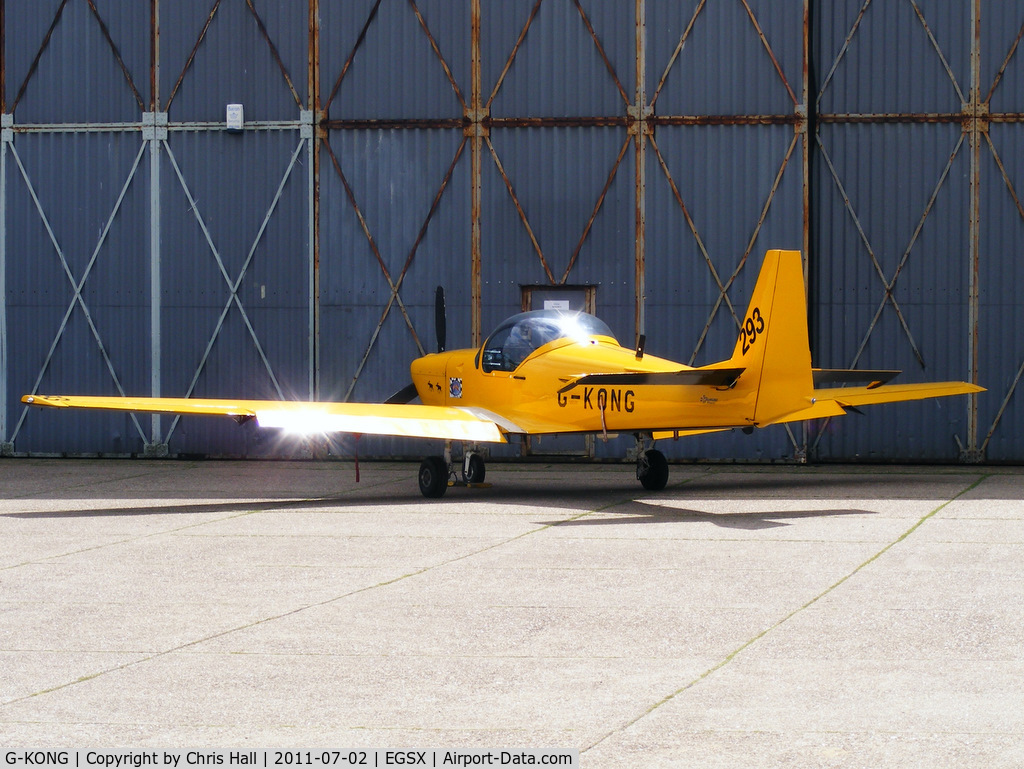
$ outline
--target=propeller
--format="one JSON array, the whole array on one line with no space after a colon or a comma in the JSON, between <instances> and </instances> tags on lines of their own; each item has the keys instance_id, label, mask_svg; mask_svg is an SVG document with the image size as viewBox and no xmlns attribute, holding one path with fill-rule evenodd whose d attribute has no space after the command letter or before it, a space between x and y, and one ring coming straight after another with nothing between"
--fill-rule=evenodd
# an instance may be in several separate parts
<instances>
[{"instance_id":1,"label":"propeller","mask_svg":"<svg viewBox=\"0 0 1024 769\"><path fill-rule=\"evenodd\" d=\"M442 286L437 286L435 294L435 329L437 341L437 352L444 352L446 348L446 312L445 305L444 290Z\"/></svg>"},{"instance_id":2,"label":"propeller","mask_svg":"<svg viewBox=\"0 0 1024 769\"><path fill-rule=\"evenodd\" d=\"M437 344L437 352L444 352L446 348L446 312L443 286L437 286L435 294L435 329ZM418 393L414 384L410 383L401 390L395 393L384 402L388 404L404 404L409 403L418 397Z\"/></svg>"}]
</instances>

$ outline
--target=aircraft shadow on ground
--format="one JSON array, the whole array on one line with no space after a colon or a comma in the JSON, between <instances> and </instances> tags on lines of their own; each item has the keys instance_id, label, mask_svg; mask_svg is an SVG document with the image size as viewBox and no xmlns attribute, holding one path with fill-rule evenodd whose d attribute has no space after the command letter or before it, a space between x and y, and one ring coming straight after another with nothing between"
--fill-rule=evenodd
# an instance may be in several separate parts
<instances>
[{"instance_id":1,"label":"aircraft shadow on ground","mask_svg":"<svg viewBox=\"0 0 1024 769\"><path fill-rule=\"evenodd\" d=\"M539 525L574 526L631 525L635 524L710 523L721 528L755 530L786 526L797 520L826 517L875 514L864 509L841 509L770 510L775 500L765 500L765 510L734 512L706 512L673 506L695 496L696 485L688 484L657 493L643 491L626 482L621 486L611 484L599 489L567 489L559 484L523 487L513 480L506 485L485 489L454 489L442 500L424 500L415 488L403 488L395 494L381 494L380 488L353 491L321 498L284 497L272 499L171 501L149 500L145 503L87 508L88 500L79 509L45 510L0 513L0 518L23 519L65 519L134 517L162 515L215 514L239 515L247 513L336 511L343 514L353 507L391 508L396 511L411 508L441 512L449 505L456 512L464 505L532 507L538 512L548 508L551 513L564 512L567 517L582 512L590 514L583 517L543 519L535 521ZM703 500L713 499L726 506L735 498L735 489L703 487L699 493ZM829 483L823 481L819 498L827 497ZM743 490L756 493L756 488L745 486ZM749 495L744 495L744 502L749 505Z\"/></svg>"},{"instance_id":2,"label":"aircraft shadow on ground","mask_svg":"<svg viewBox=\"0 0 1024 769\"><path fill-rule=\"evenodd\" d=\"M393 483L374 482L372 477L364 478L364 484L322 497L303 497L299 485L278 489L279 496L244 500L215 498L228 495L198 488L175 490L171 499L132 499L145 493L144 487L119 492L126 503L93 508L83 499L81 509L0 512L0 518L31 519L60 519L181 514L237 514L276 511L313 511L357 507L421 508L471 504L528 506L563 511L596 511L584 519L537 521L549 525L575 526L699 522L735 529L758 529L778 527L806 518L873 514L860 508L809 509L817 502L853 497L859 500L934 498L935 476L893 473L822 474L798 471L791 474L730 473L727 468L687 480L679 480L660 493L642 490L627 467L608 466L595 487L593 475L574 477L572 472L504 473L497 464L493 487L476 489L454 488L441 500L424 500L411 477L404 476ZM764 511L712 513L689 509L685 505L697 498L727 506L730 500L763 502ZM808 509L792 511L771 511L783 494L786 499L806 500ZM71 500L73 495L64 490L53 495L33 494L25 500Z\"/></svg>"},{"instance_id":3,"label":"aircraft shadow on ground","mask_svg":"<svg viewBox=\"0 0 1024 769\"><path fill-rule=\"evenodd\" d=\"M873 511L857 509L796 510L711 513L636 502L618 507L602 513L567 521L548 521L547 524L560 527L584 527L618 525L698 523L710 523L721 528L741 530L761 530L789 526L794 521L818 518L875 515Z\"/></svg>"}]
</instances>

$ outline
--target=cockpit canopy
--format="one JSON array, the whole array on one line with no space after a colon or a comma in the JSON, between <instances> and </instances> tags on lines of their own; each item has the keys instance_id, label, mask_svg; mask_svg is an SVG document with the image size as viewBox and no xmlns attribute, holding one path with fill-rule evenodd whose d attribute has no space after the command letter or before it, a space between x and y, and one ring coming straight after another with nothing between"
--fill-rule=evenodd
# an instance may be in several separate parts
<instances>
[{"instance_id":1,"label":"cockpit canopy","mask_svg":"<svg viewBox=\"0 0 1024 769\"><path fill-rule=\"evenodd\" d=\"M574 313L557 310L539 310L519 314L506 319L488 338L483 347L481 364L484 371L511 371L518 367L533 351L550 342L564 338L584 341L594 336L604 336L614 339L614 335L606 324L595 316L585 313Z\"/></svg>"}]
</instances>

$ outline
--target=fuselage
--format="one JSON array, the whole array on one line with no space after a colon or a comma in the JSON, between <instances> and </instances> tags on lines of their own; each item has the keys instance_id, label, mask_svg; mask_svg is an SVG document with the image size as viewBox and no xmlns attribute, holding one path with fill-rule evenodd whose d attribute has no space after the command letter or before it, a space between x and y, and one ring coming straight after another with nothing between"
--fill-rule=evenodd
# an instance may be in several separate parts
<instances>
[{"instance_id":1,"label":"fuselage","mask_svg":"<svg viewBox=\"0 0 1024 769\"><path fill-rule=\"evenodd\" d=\"M742 378L733 387L713 388L702 386L647 384L634 381L625 384L571 385L580 376L599 374L635 374L677 372L691 369L686 365L652 355L637 356L635 350L621 347L602 322L569 330L549 326L560 316L544 311L513 317L492 334L481 348L431 354L415 360L411 366L412 378L423 404L486 410L507 432L537 434L560 432L645 432L660 430L745 426L751 423L756 393L742 387ZM525 341L516 332L517 325L525 324L533 336Z\"/></svg>"}]
</instances>

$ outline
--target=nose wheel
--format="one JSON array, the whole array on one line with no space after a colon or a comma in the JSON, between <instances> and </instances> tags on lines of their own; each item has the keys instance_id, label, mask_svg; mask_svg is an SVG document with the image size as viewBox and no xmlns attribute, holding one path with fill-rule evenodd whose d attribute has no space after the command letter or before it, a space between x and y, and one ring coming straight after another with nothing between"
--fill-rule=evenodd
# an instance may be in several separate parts
<instances>
[{"instance_id":1,"label":"nose wheel","mask_svg":"<svg viewBox=\"0 0 1024 769\"><path fill-rule=\"evenodd\" d=\"M464 457L463 464L463 480L468 485L475 485L483 483L486 475L486 467L483 459L479 454L470 452Z\"/></svg>"}]
</instances>

